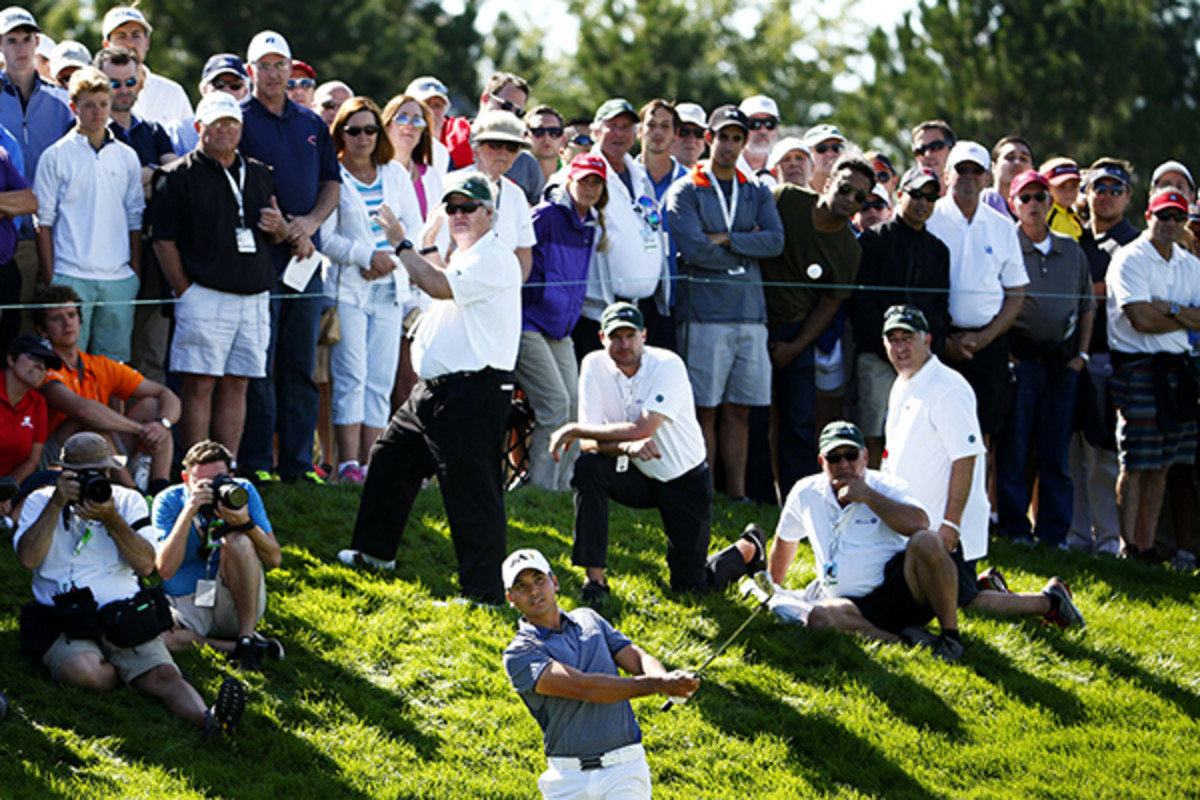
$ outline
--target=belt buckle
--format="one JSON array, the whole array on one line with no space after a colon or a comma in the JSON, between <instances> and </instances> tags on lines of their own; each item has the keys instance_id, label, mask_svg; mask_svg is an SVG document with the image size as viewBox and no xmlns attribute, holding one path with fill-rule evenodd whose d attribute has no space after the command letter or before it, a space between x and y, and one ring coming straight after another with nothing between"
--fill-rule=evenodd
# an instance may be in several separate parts
<instances>
[{"instance_id":1,"label":"belt buckle","mask_svg":"<svg viewBox=\"0 0 1200 800\"><path fill-rule=\"evenodd\" d=\"M589 756L579 758L580 766L581 771L587 771L599 769L603 767L603 754Z\"/></svg>"}]
</instances>

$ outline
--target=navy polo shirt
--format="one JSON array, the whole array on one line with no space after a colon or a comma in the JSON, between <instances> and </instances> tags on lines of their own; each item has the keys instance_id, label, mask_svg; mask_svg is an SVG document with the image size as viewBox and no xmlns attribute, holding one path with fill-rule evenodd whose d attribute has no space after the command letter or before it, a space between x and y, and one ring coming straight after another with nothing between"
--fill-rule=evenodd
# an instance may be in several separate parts
<instances>
[{"instance_id":1,"label":"navy polo shirt","mask_svg":"<svg viewBox=\"0 0 1200 800\"><path fill-rule=\"evenodd\" d=\"M315 206L321 182L341 180L339 165L331 135L323 120L313 111L286 99L283 113L277 116L269 111L258 99L251 95L241 102L244 118L240 148L241 153L273 167L278 204L285 214L296 216L307 214ZM274 248L283 251L284 257L279 267L286 263L287 248ZM320 248L319 231L314 236L314 245Z\"/></svg>"},{"instance_id":2,"label":"navy polo shirt","mask_svg":"<svg viewBox=\"0 0 1200 800\"><path fill-rule=\"evenodd\" d=\"M141 119L135 115L131 115L131 127L127 130L123 128L114 120L110 120L108 127L117 140L131 147L136 153L142 167L156 167L161 165L162 155L173 155L174 151L169 137L161 125L155 122Z\"/></svg>"},{"instance_id":3,"label":"navy polo shirt","mask_svg":"<svg viewBox=\"0 0 1200 800\"><path fill-rule=\"evenodd\" d=\"M587 673L619 674L614 655L632 643L592 609L584 607L570 612L561 612L561 630L537 627L522 618L515 638L502 655L505 668L513 685L543 731L546 756L558 757L583 757L597 755L641 741L641 733L628 700L610 703L594 703L539 694L536 685L543 671L553 660Z\"/></svg>"}]
</instances>

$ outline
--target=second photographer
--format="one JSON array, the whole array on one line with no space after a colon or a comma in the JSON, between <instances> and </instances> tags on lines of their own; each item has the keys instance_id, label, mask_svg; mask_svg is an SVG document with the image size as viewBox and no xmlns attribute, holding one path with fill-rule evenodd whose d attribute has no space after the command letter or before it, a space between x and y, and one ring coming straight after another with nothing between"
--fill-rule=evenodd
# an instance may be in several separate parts
<instances>
[{"instance_id":1,"label":"second photographer","mask_svg":"<svg viewBox=\"0 0 1200 800\"><path fill-rule=\"evenodd\" d=\"M263 656L281 659L284 652L280 641L261 636L255 629L267 609L264 571L280 565L282 555L259 495L250 482L231 478L232 454L222 445L207 439L192 446L183 459L183 482L156 495L151 520L160 543L155 563L172 608L175 627L163 635L170 650L178 651L195 642L229 654L245 670L258 670Z\"/></svg>"}]
</instances>

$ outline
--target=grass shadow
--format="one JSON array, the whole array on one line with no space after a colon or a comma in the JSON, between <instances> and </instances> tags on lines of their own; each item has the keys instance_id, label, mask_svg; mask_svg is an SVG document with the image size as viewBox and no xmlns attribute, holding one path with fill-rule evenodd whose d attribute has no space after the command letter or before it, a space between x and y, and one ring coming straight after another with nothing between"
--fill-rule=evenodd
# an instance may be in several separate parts
<instances>
[{"instance_id":1,"label":"grass shadow","mask_svg":"<svg viewBox=\"0 0 1200 800\"><path fill-rule=\"evenodd\" d=\"M1088 716L1087 710L1079 698L1015 664L1012 658L983 639L974 637L968 643L964 662L973 668L980 677L999 687L1026 705L1041 708L1053 715L1059 725L1072 725L1084 722ZM1062 640L1062 636L1049 638Z\"/></svg>"}]
</instances>

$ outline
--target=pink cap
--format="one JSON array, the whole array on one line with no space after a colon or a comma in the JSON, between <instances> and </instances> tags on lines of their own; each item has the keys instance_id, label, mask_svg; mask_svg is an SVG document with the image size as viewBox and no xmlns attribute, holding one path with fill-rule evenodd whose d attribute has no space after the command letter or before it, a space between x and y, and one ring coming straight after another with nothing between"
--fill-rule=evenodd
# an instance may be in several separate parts
<instances>
[{"instance_id":1,"label":"pink cap","mask_svg":"<svg viewBox=\"0 0 1200 800\"><path fill-rule=\"evenodd\" d=\"M1009 195L1010 198L1016 197L1022 190L1032 184L1037 184L1048 190L1050 186L1047 178L1036 170L1028 170L1019 174L1011 181Z\"/></svg>"}]
</instances>

